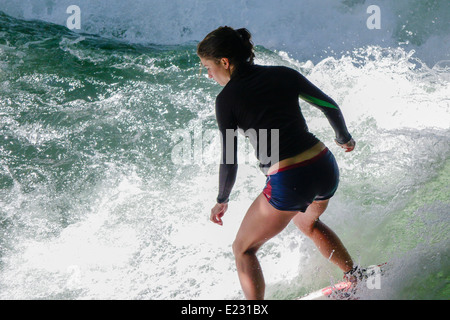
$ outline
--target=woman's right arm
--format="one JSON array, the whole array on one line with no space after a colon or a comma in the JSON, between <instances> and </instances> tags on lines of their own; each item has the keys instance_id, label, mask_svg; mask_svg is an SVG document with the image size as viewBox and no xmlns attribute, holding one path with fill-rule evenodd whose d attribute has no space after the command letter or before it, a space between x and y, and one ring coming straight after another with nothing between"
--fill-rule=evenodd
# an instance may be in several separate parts
<instances>
[{"instance_id":1,"label":"woman's right arm","mask_svg":"<svg viewBox=\"0 0 450 320\"><path fill-rule=\"evenodd\" d=\"M236 179L238 166L237 159L237 126L232 113L231 107L227 102L220 98L220 94L216 101L216 117L221 137L221 160L219 170L219 191L217 199L217 203L224 203L228 202L230 194L235 183Z\"/></svg>"}]
</instances>

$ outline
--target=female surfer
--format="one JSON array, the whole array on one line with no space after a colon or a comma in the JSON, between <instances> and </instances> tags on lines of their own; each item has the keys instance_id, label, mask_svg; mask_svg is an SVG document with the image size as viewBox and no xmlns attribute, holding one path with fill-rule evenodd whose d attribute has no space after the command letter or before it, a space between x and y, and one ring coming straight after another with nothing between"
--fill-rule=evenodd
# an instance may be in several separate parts
<instances>
[{"instance_id":1,"label":"female surfer","mask_svg":"<svg viewBox=\"0 0 450 320\"><path fill-rule=\"evenodd\" d=\"M299 105L299 97L319 108L327 118L336 135L336 143L348 152L354 149L355 143L348 131L342 114L337 104L297 71L286 67L255 65L253 61L255 56L250 32L246 29L235 29L228 27L221 27L209 33L198 45L197 53L209 76L224 87L216 99L215 111L219 129L222 136L222 159L219 171L219 194L210 216L212 222L223 225L222 219L228 207L229 196L236 179L237 169L237 140L235 133L238 128L256 135L253 139L261 169L267 177L265 188L248 209L232 246L239 278L246 299L263 299L265 288L263 274L255 253L263 244L283 230L291 220L308 237L313 241L323 255L350 277L354 267L352 259L337 235L319 219L327 207L338 186L339 172L334 156L319 139L309 132ZM262 145L265 138L271 141Z\"/></svg>"}]
</instances>

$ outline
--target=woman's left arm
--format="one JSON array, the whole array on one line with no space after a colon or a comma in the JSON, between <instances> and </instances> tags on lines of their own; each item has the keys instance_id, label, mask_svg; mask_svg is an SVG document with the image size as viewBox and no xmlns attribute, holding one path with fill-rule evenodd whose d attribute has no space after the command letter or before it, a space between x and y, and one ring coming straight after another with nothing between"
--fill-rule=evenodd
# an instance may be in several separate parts
<instances>
[{"instance_id":1,"label":"woman's left arm","mask_svg":"<svg viewBox=\"0 0 450 320\"><path fill-rule=\"evenodd\" d=\"M343 115L339 107L335 101L329 97L302 75L300 74L299 83L299 96L322 111L327 118L335 133L336 137L335 141L339 145L344 148L347 152L353 150L355 143L347 128Z\"/></svg>"}]
</instances>

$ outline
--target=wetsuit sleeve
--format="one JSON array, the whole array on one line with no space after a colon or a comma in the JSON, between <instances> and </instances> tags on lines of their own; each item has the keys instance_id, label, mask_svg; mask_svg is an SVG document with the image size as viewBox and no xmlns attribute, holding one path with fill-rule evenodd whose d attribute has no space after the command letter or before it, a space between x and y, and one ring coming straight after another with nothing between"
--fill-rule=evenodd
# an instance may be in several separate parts
<instances>
[{"instance_id":1,"label":"wetsuit sleeve","mask_svg":"<svg viewBox=\"0 0 450 320\"><path fill-rule=\"evenodd\" d=\"M352 137L349 133L347 129L343 115L337 103L325 94L318 88L303 76L300 74L299 82L300 81L299 89L300 88L299 96L304 100L310 103L321 110L327 118L335 133L337 142L344 144L350 141Z\"/></svg>"},{"instance_id":2,"label":"wetsuit sleeve","mask_svg":"<svg viewBox=\"0 0 450 320\"><path fill-rule=\"evenodd\" d=\"M237 125L232 113L231 105L219 97L216 100L216 117L220 133L221 144L222 148L221 153L221 160L219 170L219 191L217 199L217 203L225 203L229 201L229 196L236 180L238 166L237 159Z\"/></svg>"}]
</instances>

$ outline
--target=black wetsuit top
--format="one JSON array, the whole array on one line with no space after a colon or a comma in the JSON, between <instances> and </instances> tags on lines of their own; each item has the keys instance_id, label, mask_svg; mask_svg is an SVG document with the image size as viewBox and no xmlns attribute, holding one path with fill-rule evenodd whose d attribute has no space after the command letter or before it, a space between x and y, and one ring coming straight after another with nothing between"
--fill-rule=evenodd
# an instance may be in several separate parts
<instances>
[{"instance_id":1,"label":"black wetsuit top","mask_svg":"<svg viewBox=\"0 0 450 320\"><path fill-rule=\"evenodd\" d=\"M272 164L270 160L272 156L271 143L271 135L272 129L277 129L278 141L278 161L294 156L314 146L319 140L309 131L299 105L299 97L319 108L324 113L335 132L337 142L346 143L351 139L342 114L337 104L298 72L292 69L284 67L251 65L247 64L239 67L232 75L231 79L216 98L216 116L222 139L222 155L219 173L219 191L217 203L227 202L236 179L238 165L237 160L237 134L226 140L227 133L240 131L257 133L253 143L261 169L265 173ZM258 156L260 145L260 133L267 137L266 152L260 152L268 156L263 159Z\"/></svg>"}]
</instances>

